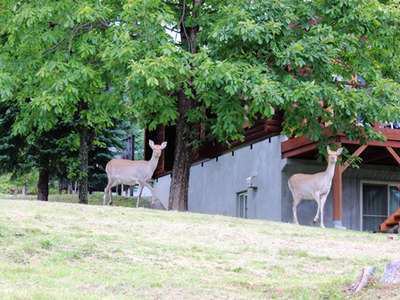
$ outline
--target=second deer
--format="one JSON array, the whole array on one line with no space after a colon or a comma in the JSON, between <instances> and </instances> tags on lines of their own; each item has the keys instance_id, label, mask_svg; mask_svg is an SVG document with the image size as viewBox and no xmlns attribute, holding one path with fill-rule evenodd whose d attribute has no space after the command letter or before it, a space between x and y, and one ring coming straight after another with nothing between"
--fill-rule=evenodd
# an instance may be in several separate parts
<instances>
[{"instance_id":1,"label":"second deer","mask_svg":"<svg viewBox=\"0 0 400 300\"><path fill-rule=\"evenodd\" d=\"M317 203L317 212L313 222L317 222L319 218L319 213L321 216L320 226L324 228L323 213L325 202L330 191L333 177L338 156L340 156L343 150L341 147L336 151L331 151L329 147L327 147L328 159L328 165L325 171L313 174L295 174L289 178L288 185L293 197L293 214L294 222L298 225L297 210L298 204L303 200L315 200Z\"/></svg>"},{"instance_id":2,"label":"second deer","mask_svg":"<svg viewBox=\"0 0 400 300\"><path fill-rule=\"evenodd\" d=\"M151 191L152 197L152 206L156 198L152 187L149 183L157 166L162 150L166 148L168 142L164 142L160 145L156 145L153 141L149 140L149 145L153 151L150 161L140 160L135 161L123 159L114 159L108 162L106 166L106 170L108 181L108 183L104 191L103 205L112 204L112 195L111 191L112 187L122 184L127 185L133 185L138 184L140 191L137 200L136 206L138 207L142 192L144 187L146 187ZM161 201L158 206L162 205ZM109 199L107 200L107 195Z\"/></svg>"}]
</instances>

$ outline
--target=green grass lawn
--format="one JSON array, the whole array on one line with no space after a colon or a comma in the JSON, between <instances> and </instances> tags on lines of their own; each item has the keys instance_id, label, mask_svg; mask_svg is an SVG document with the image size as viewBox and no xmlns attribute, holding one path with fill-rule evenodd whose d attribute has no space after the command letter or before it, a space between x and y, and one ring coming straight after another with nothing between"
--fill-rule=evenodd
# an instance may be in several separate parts
<instances>
[{"instance_id":1,"label":"green grass lawn","mask_svg":"<svg viewBox=\"0 0 400 300\"><path fill-rule=\"evenodd\" d=\"M78 194L49 194L49 202L56 202L75 203L79 203ZM136 197L128 197L113 195L113 206L136 207ZM24 195L20 194L14 195L0 194L0 199L13 200L29 200L36 201L37 195ZM93 192L95 193L89 194L88 201L90 205L103 205L103 192ZM140 207L150 208L150 198L142 197L140 203Z\"/></svg>"},{"instance_id":2,"label":"green grass lawn","mask_svg":"<svg viewBox=\"0 0 400 300\"><path fill-rule=\"evenodd\" d=\"M0 299L271 299L341 299L348 296L343 291L356 277L363 266L372 265L379 267L378 271L381 276L385 262L399 258L400 242L397 237L391 241L384 235L297 226L279 223L186 213L156 211L140 208L89 206L65 203L7 200L0 200ZM400 294L400 288L387 289L375 285L359 295L359 299L394 298Z\"/></svg>"}]
</instances>

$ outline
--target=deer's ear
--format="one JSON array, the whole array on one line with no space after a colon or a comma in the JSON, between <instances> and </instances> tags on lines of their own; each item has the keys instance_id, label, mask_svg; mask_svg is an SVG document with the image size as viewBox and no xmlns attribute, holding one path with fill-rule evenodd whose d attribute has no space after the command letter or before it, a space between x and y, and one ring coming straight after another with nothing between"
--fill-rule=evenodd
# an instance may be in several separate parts
<instances>
[{"instance_id":1,"label":"deer's ear","mask_svg":"<svg viewBox=\"0 0 400 300\"><path fill-rule=\"evenodd\" d=\"M165 149L167 145L167 142L163 142L161 145L161 150Z\"/></svg>"},{"instance_id":2,"label":"deer's ear","mask_svg":"<svg viewBox=\"0 0 400 300\"><path fill-rule=\"evenodd\" d=\"M329 144L326 148L327 149L327 153L330 154L333 152L330 150Z\"/></svg>"},{"instance_id":3,"label":"deer's ear","mask_svg":"<svg viewBox=\"0 0 400 300\"><path fill-rule=\"evenodd\" d=\"M155 145L153 141L151 140L149 140L149 145L151 149L154 149L154 145Z\"/></svg>"},{"instance_id":4,"label":"deer's ear","mask_svg":"<svg viewBox=\"0 0 400 300\"><path fill-rule=\"evenodd\" d=\"M337 156L340 156L342 154L343 150L343 148L339 148L336 152Z\"/></svg>"}]
</instances>

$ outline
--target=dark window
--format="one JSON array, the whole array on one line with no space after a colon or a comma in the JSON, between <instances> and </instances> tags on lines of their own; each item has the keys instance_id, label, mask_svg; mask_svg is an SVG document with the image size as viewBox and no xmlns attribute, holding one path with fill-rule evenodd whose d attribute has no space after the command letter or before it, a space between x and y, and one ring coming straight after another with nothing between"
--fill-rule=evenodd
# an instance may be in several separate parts
<instances>
[{"instance_id":1,"label":"dark window","mask_svg":"<svg viewBox=\"0 0 400 300\"><path fill-rule=\"evenodd\" d=\"M372 231L377 230L378 226L387 218L388 214L388 185L372 184L363 184L363 191L362 208L363 227L362 229L366 231Z\"/></svg>"},{"instance_id":2,"label":"dark window","mask_svg":"<svg viewBox=\"0 0 400 300\"><path fill-rule=\"evenodd\" d=\"M389 214L391 214L395 212L400 206L400 191L398 187L394 186L390 186L389 189Z\"/></svg>"},{"instance_id":3,"label":"dark window","mask_svg":"<svg viewBox=\"0 0 400 300\"><path fill-rule=\"evenodd\" d=\"M237 194L237 217L243 218L247 218L247 211L248 207L247 205L248 195L247 191L245 191Z\"/></svg>"}]
</instances>

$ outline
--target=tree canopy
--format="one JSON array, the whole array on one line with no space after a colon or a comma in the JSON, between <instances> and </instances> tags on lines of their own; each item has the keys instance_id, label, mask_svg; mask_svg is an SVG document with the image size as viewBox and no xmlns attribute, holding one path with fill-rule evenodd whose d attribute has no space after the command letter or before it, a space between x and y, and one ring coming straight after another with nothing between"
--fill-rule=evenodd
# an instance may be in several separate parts
<instances>
[{"instance_id":1,"label":"tree canopy","mask_svg":"<svg viewBox=\"0 0 400 300\"><path fill-rule=\"evenodd\" d=\"M0 95L2 99L13 97L22 110L13 131L48 130L56 125L58 117L81 125L88 130L110 124L111 117L120 114L123 107L133 113L143 126L153 129L160 125L171 124L176 125L176 145L170 197L170 208L183 209L187 208L187 193L191 150L197 139L192 125L201 123L209 134L223 142L243 138L243 124L262 118L271 118L278 110L284 113L284 133L290 136L305 135L314 140L324 139L324 128L328 127L333 134L340 132L351 138L376 138L373 124L396 119L399 113L400 81L400 55L398 51L400 40L400 9L398 1L358 0L311 1L301 0L266 1L187 0L61 1L19 1L3 0L0 9L0 38L7 41L0 57Z\"/></svg>"},{"instance_id":2,"label":"tree canopy","mask_svg":"<svg viewBox=\"0 0 400 300\"><path fill-rule=\"evenodd\" d=\"M158 125L168 123L177 124L177 148L182 137L183 148L176 149L172 185L170 202L177 201L181 203L180 208L184 208L187 192L181 193L183 177L188 177L188 171L178 178L174 175L186 168L179 164L188 156L193 139L187 124L201 123L206 126L208 132L221 141L241 139L243 135L243 125L245 121L252 123L259 118L270 118L277 110L284 111L284 133L290 136L305 135L314 140L324 139L324 127L329 127L332 133L345 133L351 138L377 138L372 126L376 123L395 119L399 112L400 89L399 78L400 9L397 1L309 1L297 0L275 1L204 1L200 0L180 1L151 0L147 1L127 1L123 22L113 53L120 49L122 53L129 54L129 59L121 55L122 60L129 63L130 74L127 78L128 90L133 110L144 125L154 128ZM173 186L181 186L176 191Z\"/></svg>"},{"instance_id":3,"label":"tree canopy","mask_svg":"<svg viewBox=\"0 0 400 300\"><path fill-rule=\"evenodd\" d=\"M131 73L128 79L135 110L141 120L152 128L162 123L175 122L178 114L176 94L182 88L188 97L192 97L195 104L188 114L188 121L208 123L213 134L222 141L240 138L245 119L252 121L260 117L271 117L277 109L285 110L285 133L304 134L318 140L321 133L321 122L331 123L331 129L353 135L360 130L355 126L357 116L363 116L367 127L376 121L392 120L398 112L399 70L398 55L400 11L396 1L259 1L161 1L130 1L128 18L137 21L131 28L139 32L137 38L148 41L151 48L142 56L144 51L140 51L130 64ZM195 43L196 50L193 54L183 42L166 34L167 27L173 32L194 27L198 34ZM367 89L350 89L334 80L335 75L351 81L353 75L360 75L367 81ZM307 126L303 126L304 119L307 119Z\"/></svg>"},{"instance_id":4,"label":"tree canopy","mask_svg":"<svg viewBox=\"0 0 400 300\"><path fill-rule=\"evenodd\" d=\"M80 186L80 202L87 203L88 154L94 136L104 128L112 127L114 120L121 117L123 110L121 109L122 99L118 83L113 81L118 77L113 75L114 68L103 58L104 47L112 37L111 28L115 26L122 9L122 1L108 1L106 5L99 1L1 1L0 34L3 41L0 62L0 84L2 100L11 99L20 110L12 127L14 135L35 136L38 141L43 133L59 128L60 124L70 124L78 132L80 143L79 151L80 171L78 175Z\"/></svg>"}]
</instances>

